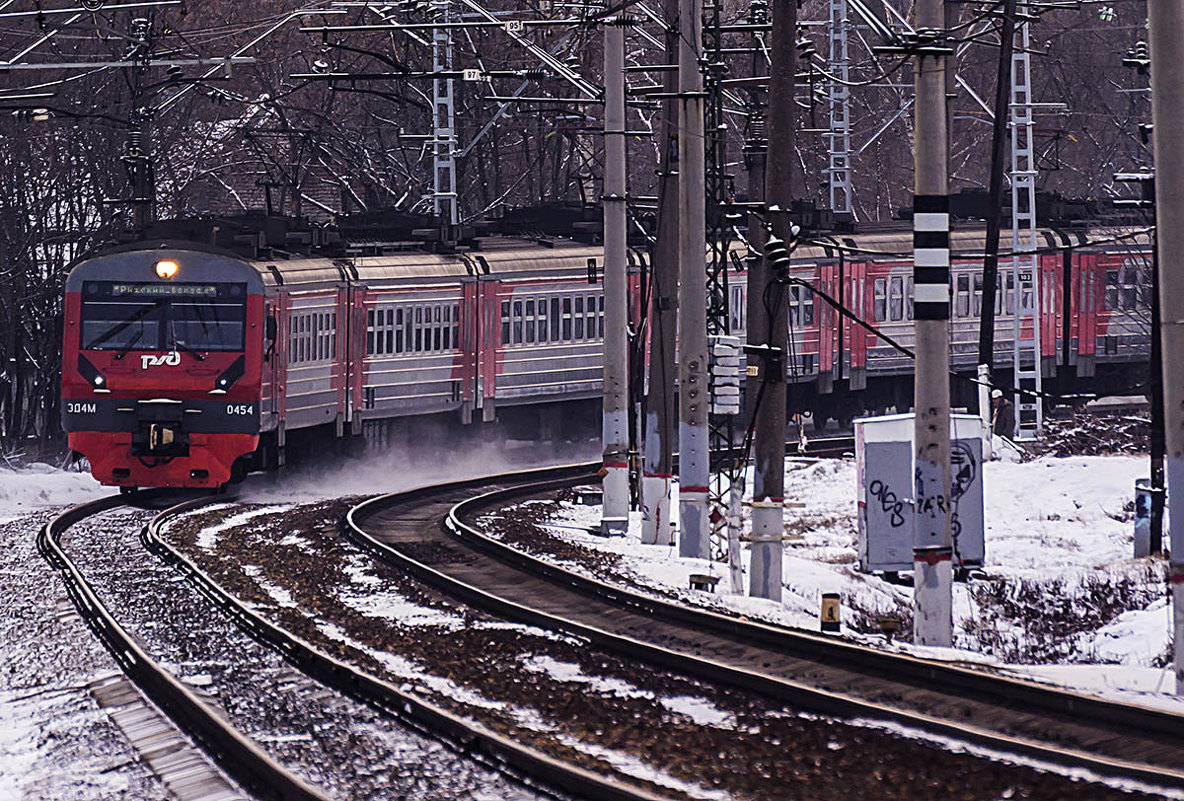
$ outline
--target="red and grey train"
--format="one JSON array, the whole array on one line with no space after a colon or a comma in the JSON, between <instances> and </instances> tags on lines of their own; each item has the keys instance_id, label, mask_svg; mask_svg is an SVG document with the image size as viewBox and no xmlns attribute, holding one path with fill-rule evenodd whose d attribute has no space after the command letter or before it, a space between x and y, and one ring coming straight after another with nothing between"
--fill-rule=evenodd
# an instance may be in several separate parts
<instances>
[{"instance_id":1,"label":"red and grey train","mask_svg":"<svg viewBox=\"0 0 1184 801\"><path fill-rule=\"evenodd\" d=\"M602 259L602 249L569 241L494 237L465 252L443 254L410 247L373 256L254 258L186 242L126 245L82 259L68 275L65 302L62 417L72 450L87 458L98 481L123 487L217 487L279 463L292 432L318 430L341 437L357 435L368 422L454 411L462 424L493 420L499 408L593 400L600 394L603 305L601 286L588 280ZM1094 231L1090 236L1043 233L1050 247L1038 260L1044 373L1127 386L1148 361L1147 239ZM907 404L912 389L909 358L842 317L803 286L790 286L790 322L794 354L787 364L794 408L841 419L880 406ZM912 343L910 237L904 232L821 239L794 250L792 271L904 345ZM951 352L954 369L974 373L981 288L981 231L953 234ZM997 363L1010 366L1013 291L1003 277L998 300ZM728 274L732 332L744 331L745 271ZM630 257L631 314L639 315L643 290L643 256Z\"/></svg>"}]
</instances>

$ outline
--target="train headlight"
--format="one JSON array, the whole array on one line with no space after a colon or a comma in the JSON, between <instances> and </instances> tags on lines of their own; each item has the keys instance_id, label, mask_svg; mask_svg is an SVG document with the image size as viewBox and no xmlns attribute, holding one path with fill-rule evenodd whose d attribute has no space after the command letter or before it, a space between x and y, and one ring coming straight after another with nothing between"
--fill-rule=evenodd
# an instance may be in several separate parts
<instances>
[{"instance_id":1,"label":"train headlight","mask_svg":"<svg viewBox=\"0 0 1184 801\"><path fill-rule=\"evenodd\" d=\"M171 279L179 272L179 265L175 260L159 260L155 265L155 271L158 277L162 279Z\"/></svg>"}]
</instances>

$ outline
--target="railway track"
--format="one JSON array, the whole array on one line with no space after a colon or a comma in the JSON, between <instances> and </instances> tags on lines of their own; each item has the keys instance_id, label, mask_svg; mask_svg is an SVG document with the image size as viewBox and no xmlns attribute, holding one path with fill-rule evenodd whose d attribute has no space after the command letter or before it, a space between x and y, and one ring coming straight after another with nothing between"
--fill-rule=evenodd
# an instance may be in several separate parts
<instances>
[{"instance_id":1,"label":"railway track","mask_svg":"<svg viewBox=\"0 0 1184 801\"><path fill-rule=\"evenodd\" d=\"M422 581L470 604L513 620L584 637L598 647L711 681L755 692L796 707L843 718L880 721L941 738L951 738L997 752L1159 786L1184 787L1184 718L1169 712L1087 696L937 661L883 652L807 632L768 625L666 602L586 578L514 550L482 534L474 522L482 513L529 498L536 498L591 478L590 466L526 472L503 477L493 486L482 488L475 482L374 498L353 508L346 519L356 540Z\"/></svg>"},{"instance_id":2,"label":"railway track","mask_svg":"<svg viewBox=\"0 0 1184 801\"><path fill-rule=\"evenodd\" d=\"M99 597L96 591L61 545L61 537L68 528L90 517L129 505L123 497L114 496L73 507L48 523L38 533L38 550L62 575L67 591L79 614L108 650L123 671L147 696L211 754L227 772L243 785L266 797L294 801L330 801L328 797L285 769L255 744L230 725L212 708L147 653L139 643L115 618ZM147 493L139 500L149 500L155 496Z\"/></svg>"},{"instance_id":3,"label":"railway track","mask_svg":"<svg viewBox=\"0 0 1184 801\"><path fill-rule=\"evenodd\" d=\"M142 544L188 577L206 599L221 609L242 631L273 649L312 678L398 722L411 731L452 748L461 758L482 766L476 773L500 772L505 777L498 783L479 779L480 785L505 798L565 798L552 792L540 793L521 778L525 774L547 781L551 786L587 790L584 797L609 801L656 801L656 796L643 792L618 790L613 783L550 759L535 760L536 755L512 742L498 743L498 736L451 715L316 649L305 641L272 624L223 589L161 538L160 529L176 518L226 500L225 496L197 498L163 508L139 531ZM329 801L338 794L310 784L279 763L257 743L229 722L224 712L193 691L149 654L137 636L121 625L60 541L67 529L97 515L132 506L127 496L114 496L69 509L38 532L37 549L62 574L68 594L78 612L132 682L232 778L261 798L285 801ZM414 797L415 786L395 787L399 798ZM153 501L159 494L150 491L136 497L137 504ZM506 780L522 789L508 794L502 786ZM372 751L357 756L381 761L382 755ZM350 737L348 742L365 749L365 739ZM345 727L367 724L356 716ZM467 788L461 788L451 791L461 796ZM441 786L439 792L450 793L449 786ZM192 793L179 798L203 798ZM519 771L509 770L507 765L520 766Z\"/></svg>"}]
</instances>

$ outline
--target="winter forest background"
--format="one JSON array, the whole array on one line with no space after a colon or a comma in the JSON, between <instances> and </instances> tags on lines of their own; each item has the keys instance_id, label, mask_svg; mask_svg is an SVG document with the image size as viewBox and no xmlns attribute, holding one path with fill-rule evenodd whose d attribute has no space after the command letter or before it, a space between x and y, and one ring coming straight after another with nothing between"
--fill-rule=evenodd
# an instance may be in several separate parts
<instances>
[{"instance_id":1,"label":"winter forest background","mask_svg":"<svg viewBox=\"0 0 1184 801\"><path fill-rule=\"evenodd\" d=\"M430 28L390 32L309 33L302 25L432 21L430 6L422 0L333 6L328 2L206 0L127 10L101 0L82 0L88 12L55 13L48 0L0 1L0 62L47 65L38 69L0 70L0 455L49 457L63 448L57 407L63 277L73 259L133 228L132 175L137 164L148 165L156 218L269 211L327 224L344 214L430 211L432 159L423 137L431 133L431 79ZM595 104L515 103L494 119L503 97L526 85L525 97L574 98L578 91L499 30L472 27L454 36L454 69L480 68L489 80L455 82L461 219L494 218L513 208L559 202L596 203L602 169L599 108ZM1129 192L1113 175L1149 164L1150 154L1137 125L1151 121L1146 76L1121 65L1129 49L1146 37L1144 0L1074 3L1042 15L1032 30L1034 101L1065 105L1038 115L1039 189L1092 200ZM858 221L886 220L912 200L911 132L912 67L899 56L872 56L869 47L879 44L869 29L857 25L851 32L852 133L854 204ZM994 97L998 37L991 3L957 4L960 81L954 104L951 190L986 188L992 125L984 108ZM827 206L826 0L800 2L801 48L811 63L800 62L796 197ZM526 28L528 38L592 82L600 85L602 6L534 0L496 0L483 7L527 19L571 22ZM639 132L630 142L630 196L654 196L658 141ZM737 89L728 105L728 157L739 197L747 186L742 157L749 89ZM663 64L660 29L648 23L629 42L628 65ZM380 80L331 83L298 75L327 72L402 74ZM630 109L630 130L656 131L659 109L640 105ZM730 59L728 77L745 77L766 67L747 56ZM227 71L204 64L158 65L232 56L254 58ZM747 20L751 3L723 0L724 22ZM661 84L663 72L630 71L632 85ZM889 0L902 15L909 15L909 0ZM629 4L659 14L659 2ZM294 13L334 8L333 16Z\"/></svg>"}]
</instances>

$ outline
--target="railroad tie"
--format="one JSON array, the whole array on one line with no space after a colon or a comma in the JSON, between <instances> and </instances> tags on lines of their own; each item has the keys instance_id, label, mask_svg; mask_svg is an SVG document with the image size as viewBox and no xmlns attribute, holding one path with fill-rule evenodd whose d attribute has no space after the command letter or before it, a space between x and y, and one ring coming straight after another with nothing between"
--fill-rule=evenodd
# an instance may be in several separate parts
<instances>
[{"instance_id":1,"label":"railroad tie","mask_svg":"<svg viewBox=\"0 0 1184 801\"><path fill-rule=\"evenodd\" d=\"M109 674L96 679L87 686L92 695L128 740L142 762L146 764L178 801L250 801L250 797L235 787L208 758L206 754L193 745L156 707L146 702L138 690L123 675Z\"/></svg>"}]
</instances>

